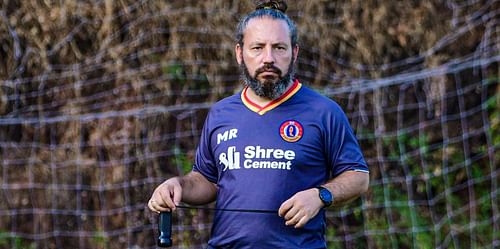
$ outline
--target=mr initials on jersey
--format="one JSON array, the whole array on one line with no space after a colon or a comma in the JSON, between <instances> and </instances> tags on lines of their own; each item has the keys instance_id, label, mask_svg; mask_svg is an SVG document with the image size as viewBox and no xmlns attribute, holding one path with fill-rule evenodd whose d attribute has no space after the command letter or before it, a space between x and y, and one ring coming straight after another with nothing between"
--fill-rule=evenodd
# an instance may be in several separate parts
<instances>
[{"instance_id":1,"label":"mr initials on jersey","mask_svg":"<svg viewBox=\"0 0 500 249\"><path fill-rule=\"evenodd\" d=\"M220 133L217 134L217 144L220 144L222 140L223 141L226 141L237 137L237 134L238 130L236 129L231 129L223 132L222 134Z\"/></svg>"}]
</instances>

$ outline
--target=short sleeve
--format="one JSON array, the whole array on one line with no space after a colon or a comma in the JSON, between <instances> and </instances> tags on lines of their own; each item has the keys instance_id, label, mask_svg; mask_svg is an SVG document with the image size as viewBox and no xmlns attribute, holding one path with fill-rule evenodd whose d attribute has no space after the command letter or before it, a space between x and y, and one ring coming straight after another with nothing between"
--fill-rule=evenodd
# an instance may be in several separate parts
<instances>
[{"instance_id":1,"label":"short sleeve","mask_svg":"<svg viewBox=\"0 0 500 249\"><path fill-rule=\"evenodd\" d=\"M205 121L200 139L200 142L197 149L195 157L195 161L193 166L193 170L200 173L207 178L210 182L217 183L218 177L218 172L214 158L211 148L211 129L212 125L210 121L210 112Z\"/></svg>"},{"instance_id":2,"label":"short sleeve","mask_svg":"<svg viewBox=\"0 0 500 249\"><path fill-rule=\"evenodd\" d=\"M345 114L339 106L335 105L333 112L327 116L325 124L326 125L325 129L326 131L324 139L326 147L327 156L331 169L330 167L331 176L335 177L346 171L350 171L369 172L366 161L364 159L362 152L352 129Z\"/></svg>"}]
</instances>

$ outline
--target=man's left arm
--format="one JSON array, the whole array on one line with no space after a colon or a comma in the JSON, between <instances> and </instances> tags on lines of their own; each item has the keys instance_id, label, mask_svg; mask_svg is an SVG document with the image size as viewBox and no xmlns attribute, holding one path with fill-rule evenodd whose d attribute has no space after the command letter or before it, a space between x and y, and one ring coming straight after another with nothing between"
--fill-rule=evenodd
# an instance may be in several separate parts
<instances>
[{"instance_id":1,"label":"man's left arm","mask_svg":"<svg viewBox=\"0 0 500 249\"><path fill-rule=\"evenodd\" d=\"M279 216L284 218L287 226L293 225L296 229L302 227L311 219L317 215L320 210L324 205L319 196L319 190L316 188L312 188L297 193L281 205L279 209ZM334 200L332 206L338 206L343 205L355 199L368 190L369 180L369 174L365 172L351 171L346 171L330 180L322 186L328 189L334 197Z\"/></svg>"}]
</instances>

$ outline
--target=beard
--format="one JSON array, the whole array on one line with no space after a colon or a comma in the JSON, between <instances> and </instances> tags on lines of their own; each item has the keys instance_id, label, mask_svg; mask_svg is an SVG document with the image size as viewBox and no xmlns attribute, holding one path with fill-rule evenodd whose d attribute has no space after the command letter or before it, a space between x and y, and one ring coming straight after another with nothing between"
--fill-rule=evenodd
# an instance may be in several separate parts
<instances>
[{"instance_id":1,"label":"beard","mask_svg":"<svg viewBox=\"0 0 500 249\"><path fill-rule=\"evenodd\" d=\"M255 73L255 77L251 76L245 63L244 59L240 65L241 77L245 85L253 90L257 96L265 98L272 100L276 99L282 95L292 83L294 78L295 72L294 63L292 59L287 72L284 76L280 69L271 64L269 64L257 69ZM259 74L264 72L273 72L277 74L279 78L264 78L261 82L256 78Z\"/></svg>"}]
</instances>

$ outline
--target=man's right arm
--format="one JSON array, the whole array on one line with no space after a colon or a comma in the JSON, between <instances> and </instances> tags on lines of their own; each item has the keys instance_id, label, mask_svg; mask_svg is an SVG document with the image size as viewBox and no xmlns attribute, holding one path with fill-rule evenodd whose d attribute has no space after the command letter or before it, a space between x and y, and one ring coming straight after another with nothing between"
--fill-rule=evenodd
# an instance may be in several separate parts
<instances>
[{"instance_id":1,"label":"man's right arm","mask_svg":"<svg viewBox=\"0 0 500 249\"><path fill-rule=\"evenodd\" d=\"M153 193L148 203L148 206L152 211L157 212L171 211L176 209L176 207L181 201L193 205L200 205L209 203L215 200L217 191L217 188L215 184L209 181L202 175L198 172L192 171L190 173L184 176L170 178L158 186Z\"/></svg>"}]
</instances>

